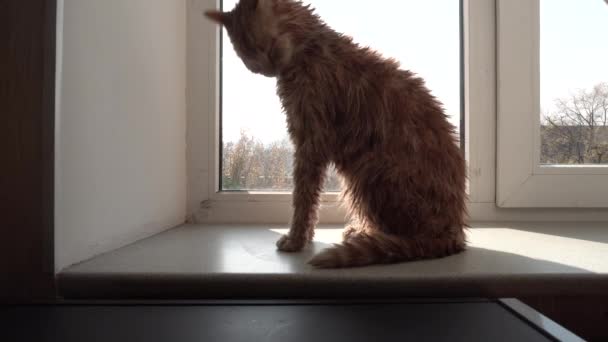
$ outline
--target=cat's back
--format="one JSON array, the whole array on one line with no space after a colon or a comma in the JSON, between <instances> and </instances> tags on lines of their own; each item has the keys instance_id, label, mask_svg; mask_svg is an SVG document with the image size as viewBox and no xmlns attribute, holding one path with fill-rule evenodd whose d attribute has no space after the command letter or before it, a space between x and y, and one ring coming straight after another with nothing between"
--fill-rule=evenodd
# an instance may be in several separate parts
<instances>
[{"instance_id":1,"label":"cat's back","mask_svg":"<svg viewBox=\"0 0 608 342\"><path fill-rule=\"evenodd\" d=\"M441 105L432 95L421 78L409 70L403 69L395 59L387 58L370 48L357 45L349 37L335 36L325 41L320 40L296 66L289 75L279 78L277 85L279 95L287 112L289 121L290 112L309 111L305 115L314 116L319 126L336 128L338 135L347 135L354 132L368 136L376 136L375 140L384 141L391 135L402 135L404 129L430 127L434 131L438 129L447 133L452 129L446 124ZM408 134L416 135L421 131L412 131Z\"/></svg>"}]
</instances>

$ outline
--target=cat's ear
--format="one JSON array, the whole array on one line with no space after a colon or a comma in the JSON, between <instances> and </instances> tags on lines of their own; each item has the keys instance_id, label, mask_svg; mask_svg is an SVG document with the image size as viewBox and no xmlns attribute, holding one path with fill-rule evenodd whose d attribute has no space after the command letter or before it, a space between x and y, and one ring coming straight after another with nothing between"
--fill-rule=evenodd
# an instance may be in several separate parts
<instances>
[{"instance_id":1,"label":"cat's ear","mask_svg":"<svg viewBox=\"0 0 608 342\"><path fill-rule=\"evenodd\" d=\"M205 16L211 20L221 25L225 25L228 21L228 19L229 13L219 11L215 10L208 10L204 12Z\"/></svg>"}]
</instances>

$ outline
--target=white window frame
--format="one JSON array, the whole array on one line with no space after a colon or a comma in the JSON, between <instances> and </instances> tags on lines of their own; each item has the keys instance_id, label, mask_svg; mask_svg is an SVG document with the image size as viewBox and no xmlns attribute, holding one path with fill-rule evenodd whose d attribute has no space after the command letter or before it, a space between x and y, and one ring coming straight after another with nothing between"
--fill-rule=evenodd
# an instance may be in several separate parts
<instances>
[{"instance_id":1,"label":"white window frame","mask_svg":"<svg viewBox=\"0 0 608 342\"><path fill-rule=\"evenodd\" d=\"M188 155L188 221L200 223L273 223L286 225L292 217L291 193L257 192L219 192L219 105L220 31L218 27L204 19L201 13L204 9L219 7L219 0L190 0L188 6L188 120L187 125ZM464 86L466 155L469 168L469 213L472 220L479 221L527 220L534 221L558 220L563 221L597 221L608 220L608 211L600 209L570 210L540 209L531 210L500 208L497 204L497 57L496 13L498 0L464 0L463 6L464 28ZM342 207L337 194L328 193L321 196L320 223L344 223L346 218L346 212Z\"/></svg>"},{"instance_id":2,"label":"white window frame","mask_svg":"<svg viewBox=\"0 0 608 342\"><path fill-rule=\"evenodd\" d=\"M497 202L500 207L544 207L603 208L608 207L608 166L568 165L540 165L540 0L498 0L497 16L498 22L497 48L498 54L498 167Z\"/></svg>"}]
</instances>

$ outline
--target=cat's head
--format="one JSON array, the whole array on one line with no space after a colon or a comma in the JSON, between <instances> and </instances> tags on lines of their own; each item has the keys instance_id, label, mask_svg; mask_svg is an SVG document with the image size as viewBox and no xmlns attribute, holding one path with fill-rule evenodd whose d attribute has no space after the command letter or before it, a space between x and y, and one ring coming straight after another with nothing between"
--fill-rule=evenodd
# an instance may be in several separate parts
<instances>
[{"instance_id":1,"label":"cat's head","mask_svg":"<svg viewBox=\"0 0 608 342\"><path fill-rule=\"evenodd\" d=\"M280 71L289 63L293 53L292 39L287 31L281 29L281 15L277 13L281 2L290 2L290 0L240 0L234 9L228 12L223 12L211 10L204 13L207 17L225 28L238 55L250 71L270 77L277 76Z\"/></svg>"}]
</instances>

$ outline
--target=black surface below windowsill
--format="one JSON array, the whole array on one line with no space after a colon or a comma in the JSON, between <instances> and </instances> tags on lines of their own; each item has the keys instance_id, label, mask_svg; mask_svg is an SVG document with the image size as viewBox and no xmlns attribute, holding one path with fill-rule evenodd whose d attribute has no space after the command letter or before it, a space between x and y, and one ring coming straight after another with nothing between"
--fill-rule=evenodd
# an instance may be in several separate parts
<instances>
[{"instance_id":1,"label":"black surface below windowsill","mask_svg":"<svg viewBox=\"0 0 608 342\"><path fill-rule=\"evenodd\" d=\"M550 341L554 340L581 341L576 336L551 321L548 327L534 317L543 317L527 307L522 311L518 305L511 306L508 301L473 300L400 300L379 302L261 301L245 303L216 301L211 303L189 303L89 304L85 303L44 306L37 305L4 307L0 308L0 319L4 325L1 335L7 341L150 341L279 341L283 342L306 341L399 341L403 340L422 341Z\"/></svg>"}]
</instances>

